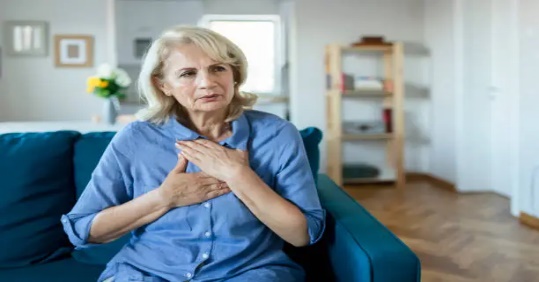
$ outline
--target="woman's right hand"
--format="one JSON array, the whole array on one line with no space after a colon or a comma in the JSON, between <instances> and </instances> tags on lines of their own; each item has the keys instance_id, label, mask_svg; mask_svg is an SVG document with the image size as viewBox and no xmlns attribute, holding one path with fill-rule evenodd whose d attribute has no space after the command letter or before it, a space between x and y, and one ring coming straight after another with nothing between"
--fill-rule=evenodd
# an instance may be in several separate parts
<instances>
[{"instance_id":1,"label":"woman's right hand","mask_svg":"<svg viewBox=\"0 0 539 282\"><path fill-rule=\"evenodd\" d=\"M230 190L225 182L223 182L203 172L193 173L186 173L187 163L187 159L180 154L178 154L178 163L169 173L159 188L164 200L170 208L192 205L217 197L230 192Z\"/></svg>"}]
</instances>

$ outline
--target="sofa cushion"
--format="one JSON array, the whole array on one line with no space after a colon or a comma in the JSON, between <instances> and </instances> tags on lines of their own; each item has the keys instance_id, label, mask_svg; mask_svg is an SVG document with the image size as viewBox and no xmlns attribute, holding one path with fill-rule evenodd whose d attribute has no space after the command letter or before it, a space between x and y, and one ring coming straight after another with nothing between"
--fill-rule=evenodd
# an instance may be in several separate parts
<instances>
[{"instance_id":1,"label":"sofa cushion","mask_svg":"<svg viewBox=\"0 0 539 282\"><path fill-rule=\"evenodd\" d=\"M68 212L74 204L75 200L72 157L74 143L81 134L71 131L60 131L44 133L12 133L0 135L0 191L1 195L0 200L0 268L23 266L50 260L63 255L71 251L71 247L60 222L61 215Z\"/></svg>"},{"instance_id":2,"label":"sofa cushion","mask_svg":"<svg viewBox=\"0 0 539 282\"><path fill-rule=\"evenodd\" d=\"M306 128L300 131L300 132L306 151L310 166L315 180L317 180L318 173L320 165L320 152L319 145L322 139L323 134L322 134L321 130L315 127L308 127Z\"/></svg>"},{"instance_id":3,"label":"sofa cushion","mask_svg":"<svg viewBox=\"0 0 539 282\"><path fill-rule=\"evenodd\" d=\"M75 171L74 175L76 188L77 198L81 195L90 180L93 171L97 165L103 153L115 134L115 132L94 132L82 135L78 142L75 145L74 159ZM122 237L112 242L74 250L72 254L73 258L79 262L97 265L105 265L129 240L131 234L127 234Z\"/></svg>"},{"instance_id":4,"label":"sofa cushion","mask_svg":"<svg viewBox=\"0 0 539 282\"><path fill-rule=\"evenodd\" d=\"M29 266L21 268L7 269L0 269L0 281L33 282L39 281L42 282L96 282L104 268L103 266L94 266L80 263L70 258L44 264Z\"/></svg>"},{"instance_id":5,"label":"sofa cushion","mask_svg":"<svg viewBox=\"0 0 539 282\"><path fill-rule=\"evenodd\" d=\"M74 156L73 163L74 161L75 170L74 172L77 200L84 190L90 179L93 171L97 165L103 153L115 134L115 132L93 132L91 133L83 134L79 139L75 145Z\"/></svg>"}]
</instances>

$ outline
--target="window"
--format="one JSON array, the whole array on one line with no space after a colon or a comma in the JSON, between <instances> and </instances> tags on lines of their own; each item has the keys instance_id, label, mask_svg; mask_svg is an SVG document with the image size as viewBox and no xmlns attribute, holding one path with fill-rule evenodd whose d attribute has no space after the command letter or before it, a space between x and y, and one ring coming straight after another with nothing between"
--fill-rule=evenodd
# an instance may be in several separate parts
<instances>
[{"instance_id":1,"label":"window","mask_svg":"<svg viewBox=\"0 0 539 282\"><path fill-rule=\"evenodd\" d=\"M248 64L248 78L241 90L260 94L278 94L280 91L280 68L279 63L281 58L280 25L279 16L259 16L207 15L202 18L201 24L205 27L209 28L227 37L241 48L247 58Z\"/></svg>"}]
</instances>

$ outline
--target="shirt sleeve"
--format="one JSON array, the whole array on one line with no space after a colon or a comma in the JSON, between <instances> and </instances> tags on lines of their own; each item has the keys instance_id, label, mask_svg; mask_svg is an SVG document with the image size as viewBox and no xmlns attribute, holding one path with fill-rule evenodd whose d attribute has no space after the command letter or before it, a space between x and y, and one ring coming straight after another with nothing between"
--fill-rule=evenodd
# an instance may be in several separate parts
<instances>
[{"instance_id":1,"label":"shirt sleeve","mask_svg":"<svg viewBox=\"0 0 539 282\"><path fill-rule=\"evenodd\" d=\"M314 244L322 237L325 227L325 222L326 212L321 206L317 191L315 182L306 153L300 133L293 124L287 122L276 136L280 154L279 169L276 175L276 190L280 195L294 204L299 208L306 217L309 236L310 240L309 244Z\"/></svg>"},{"instance_id":2,"label":"shirt sleeve","mask_svg":"<svg viewBox=\"0 0 539 282\"><path fill-rule=\"evenodd\" d=\"M127 170L130 159L119 150L125 142L129 140L126 128L116 134L108 145L93 172L90 180L77 202L70 212L62 216L61 220L64 230L72 244L79 248L84 248L93 245L87 242L93 220L99 212L109 207L122 204L132 199L132 193L128 175Z\"/></svg>"}]
</instances>

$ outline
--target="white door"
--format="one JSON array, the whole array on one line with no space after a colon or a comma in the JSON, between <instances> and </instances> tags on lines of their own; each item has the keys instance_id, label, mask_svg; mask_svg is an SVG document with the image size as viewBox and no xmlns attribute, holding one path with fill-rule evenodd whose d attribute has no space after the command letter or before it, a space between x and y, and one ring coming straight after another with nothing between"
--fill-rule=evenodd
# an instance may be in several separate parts
<instances>
[{"instance_id":1,"label":"white door","mask_svg":"<svg viewBox=\"0 0 539 282\"><path fill-rule=\"evenodd\" d=\"M519 198L517 203L522 211L539 217L539 121L539 111L536 109L539 104L539 97L537 88L539 69L539 19L537 11L539 10L539 1L535 0L521 0L516 2L520 5L518 15L520 22L520 39L519 43L520 63L519 81L520 97L519 105L520 127L519 145L520 157Z\"/></svg>"},{"instance_id":2,"label":"white door","mask_svg":"<svg viewBox=\"0 0 539 282\"><path fill-rule=\"evenodd\" d=\"M493 0L475 1L460 0L462 11L462 96L458 106L461 112L458 122L460 126L459 135L458 178L458 188L464 191L481 191L492 190L491 165L492 161L491 130L491 103L489 90L491 85L492 53L491 35L492 13L491 9Z\"/></svg>"},{"instance_id":3,"label":"white door","mask_svg":"<svg viewBox=\"0 0 539 282\"><path fill-rule=\"evenodd\" d=\"M514 111L515 100L518 94L514 89L513 82L516 76L512 70L516 54L511 50L514 46L510 40L516 26L513 22L512 7L516 2L512 0L493 0L471 1L461 0L462 7L463 49L463 72L462 125L463 133L462 143L463 149L459 161L460 187L466 190L486 191L493 191L507 197L511 198L515 177L514 162L515 149L513 136L518 124Z\"/></svg>"},{"instance_id":4,"label":"white door","mask_svg":"<svg viewBox=\"0 0 539 282\"><path fill-rule=\"evenodd\" d=\"M491 81L487 91L490 102L490 117L491 165L491 177L492 189L499 194L511 198L516 177L514 168L516 164L514 138L519 125L516 117L515 104L518 100L518 90L514 80L518 79L515 66L518 67L518 59L514 50L515 42L518 38L514 36L518 28L517 22L514 18L515 0L489 0L491 7L491 42Z\"/></svg>"}]
</instances>

